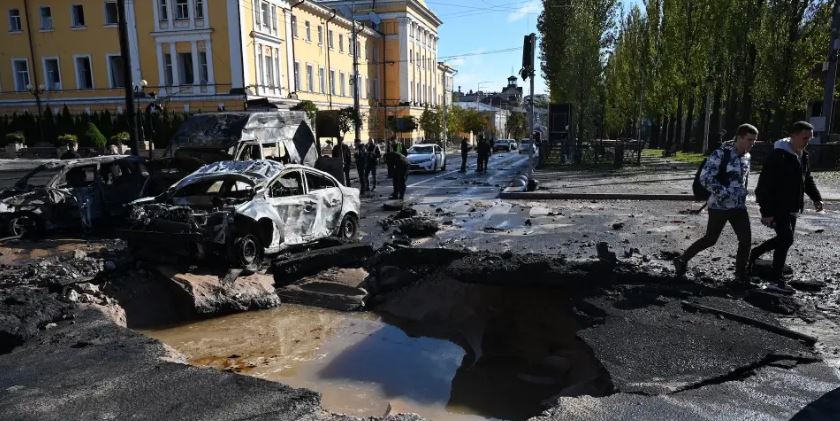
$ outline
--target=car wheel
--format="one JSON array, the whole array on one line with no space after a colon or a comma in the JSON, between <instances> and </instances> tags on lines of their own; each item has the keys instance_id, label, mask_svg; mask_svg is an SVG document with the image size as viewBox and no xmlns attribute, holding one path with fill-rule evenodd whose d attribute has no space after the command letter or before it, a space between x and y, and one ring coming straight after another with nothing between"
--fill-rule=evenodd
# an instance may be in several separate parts
<instances>
[{"instance_id":1,"label":"car wheel","mask_svg":"<svg viewBox=\"0 0 840 421\"><path fill-rule=\"evenodd\" d=\"M352 241L356 239L358 235L358 221L355 215L349 214L344 216L338 229L337 236L340 240L345 241Z\"/></svg>"},{"instance_id":2,"label":"car wheel","mask_svg":"<svg viewBox=\"0 0 840 421\"><path fill-rule=\"evenodd\" d=\"M250 272L254 272L258 270L262 260L263 252L263 248L259 237L253 234L248 233L238 235L232 243L231 258L230 265L234 266Z\"/></svg>"},{"instance_id":3,"label":"car wheel","mask_svg":"<svg viewBox=\"0 0 840 421\"><path fill-rule=\"evenodd\" d=\"M38 235L40 231L40 227L37 220L32 216L24 214L14 215L9 221L7 228L9 234L18 237L34 237Z\"/></svg>"}]
</instances>

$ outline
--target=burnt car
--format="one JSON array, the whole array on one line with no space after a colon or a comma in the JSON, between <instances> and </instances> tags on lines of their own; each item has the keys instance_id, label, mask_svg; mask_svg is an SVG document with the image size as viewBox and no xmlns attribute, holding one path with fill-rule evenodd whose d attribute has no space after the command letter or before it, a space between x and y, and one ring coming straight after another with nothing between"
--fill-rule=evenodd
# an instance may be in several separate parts
<instances>
[{"instance_id":1,"label":"burnt car","mask_svg":"<svg viewBox=\"0 0 840 421\"><path fill-rule=\"evenodd\" d=\"M127 215L129 209L126 205L146 194L149 176L141 158L134 156L113 155L69 160L47 161L26 174L11 187L0 192L0 229L13 236L38 235L59 229L78 228L89 230L101 224L115 222Z\"/></svg>"},{"instance_id":2,"label":"burnt car","mask_svg":"<svg viewBox=\"0 0 840 421\"><path fill-rule=\"evenodd\" d=\"M130 218L133 227L123 233L132 248L150 247L159 255L163 249L174 255L209 260L225 259L228 265L251 271L257 270L263 258L293 246L303 245L331 237L347 240L356 239L360 207L359 190L342 186L337 180L325 172L297 164L286 165L272 160L222 161L206 165L183 179L159 196L141 199L133 203Z\"/></svg>"}]
</instances>

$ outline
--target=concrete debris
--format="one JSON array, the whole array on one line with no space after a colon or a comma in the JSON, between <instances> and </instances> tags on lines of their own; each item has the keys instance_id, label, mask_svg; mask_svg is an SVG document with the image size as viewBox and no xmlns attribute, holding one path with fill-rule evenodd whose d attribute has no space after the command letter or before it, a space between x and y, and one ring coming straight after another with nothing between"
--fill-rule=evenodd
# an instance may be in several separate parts
<instances>
[{"instance_id":1,"label":"concrete debris","mask_svg":"<svg viewBox=\"0 0 840 421\"><path fill-rule=\"evenodd\" d=\"M368 244L349 244L315 250L290 256L280 256L272 262L272 272L277 286L287 285L305 276L313 275L332 267L356 267L363 266L364 260L374 255L373 248Z\"/></svg>"},{"instance_id":2,"label":"concrete debris","mask_svg":"<svg viewBox=\"0 0 840 421\"><path fill-rule=\"evenodd\" d=\"M612 226L613 230L619 230L623 229L625 224L621 222L617 222L619 223L613 223Z\"/></svg>"},{"instance_id":3,"label":"concrete debris","mask_svg":"<svg viewBox=\"0 0 840 421\"><path fill-rule=\"evenodd\" d=\"M200 315L215 314L272 308L280 305L280 300L275 291L273 278L269 275L259 274L254 274L247 276L241 276L231 285L223 282L225 273L192 273L182 272L172 267L162 266L156 268L157 272L166 279L172 282L183 295L179 301L189 304L191 310Z\"/></svg>"},{"instance_id":4,"label":"concrete debris","mask_svg":"<svg viewBox=\"0 0 840 421\"><path fill-rule=\"evenodd\" d=\"M800 305L793 297L764 290L751 290L745 298L745 301L767 311L775 313L789 315L793 314L800 309Z\"/></svg>"},{"instance_id":5,"label":"concrete debris","mask_svg":"<svg viewBox=\"0 0 840 421\"><path fill-rule=\"evenodd\" d=\"M435 233L440 229L438 223L430 218L422 217L410 217L412 218L400 219L393 221L392 226L399 229L399 232L411 238L418 238L434 236Z\"/></svg>"},{"instance_id":6,"label":"concrete debris","mask_svg":"<svg viewBox=\"0 0 840 421\"><path fill-rule=\"evenodd\" d=\"M279 296L283 301L293 303L326 308L341 311L355 311L364 309L367 292L365 289L343 285L337 283L321 282L317 282L296 283L279 289L277 292Z\"/></svg>"},{"instance_id":7,"label":"concrete debris","mask_svg":"<svg viewBox=\"0 0 840 421\"><path fill-rule=\"evenodd\" d=\"M617 262L617 257L615 253L610 251L608 243L604 242L600 242L596 244L596 249L598 257L602 262L613 265Z\"/></svg>"}]
</instances>

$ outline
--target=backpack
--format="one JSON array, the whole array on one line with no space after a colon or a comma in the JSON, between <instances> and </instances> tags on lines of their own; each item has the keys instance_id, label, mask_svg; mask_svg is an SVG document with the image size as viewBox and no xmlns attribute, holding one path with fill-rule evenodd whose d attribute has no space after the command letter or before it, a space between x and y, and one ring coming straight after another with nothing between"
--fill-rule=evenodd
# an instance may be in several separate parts
<instances>
[{"instance_id":1,"label":"backpack","mask_svg":"<svg viewBox=\"0 0 840 421\"><path fill-rule=\"evenodd\" d=\"M700 182L700 176L705 165L706 165L708 158L707 158L702 161L695 174L692 186L693 194L696 200L701 201L707 201L711 195L711 192L706 189ZM722 184L724 184L726 180L726 174L731 152L727 149L722 149L724 152L719 169L716 179Z\"/></svg>"}]
</instances>

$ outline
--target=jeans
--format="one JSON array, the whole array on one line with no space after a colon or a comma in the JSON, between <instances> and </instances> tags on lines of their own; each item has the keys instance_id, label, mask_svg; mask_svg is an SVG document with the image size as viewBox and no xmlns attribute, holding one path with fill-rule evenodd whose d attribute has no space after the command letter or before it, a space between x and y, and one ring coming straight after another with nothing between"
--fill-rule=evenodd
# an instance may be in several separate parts
<instances>
[{"instance_id":1,"label":"jeans","mask_svg":"<svg viewBox=\"0 0 840 421\"><path fill-rule=\"evenodd\" d=\"M770 239L753 249L750 257L753 261L762 255L772 250L774 251L773 258L773 276L778 280L782 279L788 251L794 241L793 237L796 224L797 214L786 213L774 217L774 228L777 236Z\"/></svg>"},{"instance_id":2,"label":"jeans","mask_svg":"<svg viewBox=\"0 0 840 421\"><path fill-rule=\"evenodd\" d=\"M748 214L746 209L731 209L725 210L709 209L708 214L709 214L706 232L704 236L693 243L685 252L682 257L683 261L687 262L700 252L716 244L723 229L727 222L731 224L738 240L738 248L736 260L736 275L744 275L748 258L750 253L751 239L751 231Z\"/></svg>"}]
</instances>

